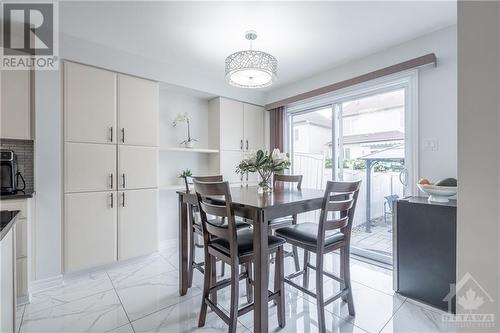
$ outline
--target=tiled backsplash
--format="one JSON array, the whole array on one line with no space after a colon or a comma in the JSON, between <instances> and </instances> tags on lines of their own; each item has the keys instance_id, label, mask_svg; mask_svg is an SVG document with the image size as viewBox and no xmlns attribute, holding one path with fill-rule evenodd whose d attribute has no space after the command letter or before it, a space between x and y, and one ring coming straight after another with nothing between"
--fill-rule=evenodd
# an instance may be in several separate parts
<instances>
[{"instance_id":1,"label":"tiled backsplash","mask_svg":"<svg viewBox=\"0 0 500 333\"><path fill-rule=\"evenodd\" d=\"M6 149L13 150L17 156L17 161L18 169L21 173L26 183L26 190L34 190L34 142L31 140L22 140L4 139L0 139L0 149ZM20 180L19 186L22 187L22 183Z\"/></svg>"}]
</instances>

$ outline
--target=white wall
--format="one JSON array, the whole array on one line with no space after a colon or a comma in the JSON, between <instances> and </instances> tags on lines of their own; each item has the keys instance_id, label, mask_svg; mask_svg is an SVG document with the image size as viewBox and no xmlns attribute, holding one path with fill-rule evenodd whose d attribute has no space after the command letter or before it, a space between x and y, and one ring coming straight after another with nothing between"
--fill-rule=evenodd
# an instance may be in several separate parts
<instances>
[{"instance_id":1,"label":"white wall","mask_svg":"<svg viewBox=\"0 0 500 333\"><path fill-rule=\"evenodd\" d=\"M469 332L498 332L500 328L500 190L500 77L500 2L475 2L458 2L458 168L459 184L457 238L457 279L461 279L467 272L471 274L493 299L493 303L479 291L485 303L473 313L496 314L496 327L478 329L477 326L460 329ZM458 305L457 312L467 312ZM458 295L463 295L468 289L464 288Z\"/></svg>"},{"instance_id":2,"label":"white wall","mask_svg":"<svg viewBox=\"0 0 500 333\"><path fill-rule=\"evenodd\" d=\"M160 146L165 147L180 147L179 143L186 139L186 123L181 123L174 129L172 123L177 114L187 112L191 118L191 137L198 140L196 147L203 148L208 148L208 100L212 97L185 89L167 88L160 89L159 102L160 134ZM181 171L188 168L196 175L206 175L211 174L209 167L209 155L201 153L160 151L159 165L160 183L162 187L169 185L184 184L178 176ZM159 238L160 244L167 240L178 239L178 203L175 191L162 189L160 193L159 214Z\"/></svg>"},{"instance_id":3,"label":"white wall","mask_svg":"<svg viewBox=\"0 0 500 333\"><path fill-rule=\"evenodd\" d=\"M351 62L320 74L285 87L281 87L269 92L266 98L266 104L279 100L379 69L429 53L435 53L438 59L438 66L434 68L423 68L419 70L419 141L420 145L419 168L420 177L425 177L435 180L447 177L457 177L457 140L456 136L457 120L457 64L456 25L435 32L372 55ZM434 139L438 141L438 151L424 151L423 142L428 139Z\"/></svg>"}]
</instances>

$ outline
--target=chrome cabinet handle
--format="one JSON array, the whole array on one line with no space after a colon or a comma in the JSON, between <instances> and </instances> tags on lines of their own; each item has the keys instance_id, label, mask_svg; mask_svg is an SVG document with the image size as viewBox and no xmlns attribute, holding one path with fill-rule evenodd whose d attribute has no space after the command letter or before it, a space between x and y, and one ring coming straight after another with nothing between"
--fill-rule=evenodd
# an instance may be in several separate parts
<instances>
[{"instance_id":1,"label":"chrome cabinet handle","mask_svg":"<svg viewBox=\"0 0 500 333\"><path fill-rule=\"evenodd\" d=\"M114 196L112 192L110 196L111 201L110 204L110 208L114 208Z\"/></svg>"},{"instance_id":2,"label":"chrome cabinet handle","mask_svg":"<svg viewBox=\"0 0 500 333\"><path fill-rule=\"evenodd\" d=\"M243 139L241 139L240 142L240 149L243 150Z\"/></svg>"},{"instance_id":3,"label":"chrome cabinet handle","mask_svg":"<svg viewBox=\"0 0 500 333\"><path fill-rule=\"evenodd\" d=\"M122 192L122 207L125 207L125 192Z\"/></svg>"},{"instance_id":4,"label":"chrome cabinet handle","mask_svg":"<svg viewBox=\"0 0 500 333\"><path fill-rule=\"evenodd\" d=\"M246 143L246 150L250 149L249 148L249 143L247 138Z\"/></svg>"},{"instance_id":5,"label":"chrome cabinet handle","mask_svg":"<svg viewBox=\"0 0 500 333\"><path fill-rule=\"evenodd\" d=\"M125 143L125 128L123 128L121 129L122 139L122 143Z\"/></svg>"},{"instance_id":6,"label":"chrome cabinet handle","mask_svg":"<svg viewBox=\"0 0 500 333\"><path fill-rule=\"evenodd\" d=\"M110 142L113 142L113 128L111 125L110 130Z\"/></svg>"},{"instance_id":7,"label":"chrome cabinet handle","mask_svg":"<svg viewBox=\"0 0 500 333\"><path fill-rule=\"evenodd\" d=\"M122 188L125 188L126 186L126 177L124 172L122 175Z\"/></svg>"},{"instance_id":8,"label":"chrome cabinet handle","mask_svg":"<svg viewBox=\"0 0 500 333\"><path fill-rule=\"evenodd\" d=\"M113 177L113 173L111 173L110 176L110 189L113 189L114 182Z\"/></svg>"}]
</instances>

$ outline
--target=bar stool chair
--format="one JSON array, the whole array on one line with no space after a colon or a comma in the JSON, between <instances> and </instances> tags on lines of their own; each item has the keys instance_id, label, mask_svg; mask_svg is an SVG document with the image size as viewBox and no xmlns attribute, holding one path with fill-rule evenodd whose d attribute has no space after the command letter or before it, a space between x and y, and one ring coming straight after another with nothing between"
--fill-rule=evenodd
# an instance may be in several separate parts
<instances>
[{"instance_id":1,"label":"bar stool chair","mask_svg":"<svg viewBox=\"0 0 500 333\"><path fill-rule=\"evenodd\" d=\"M207 307L211 308L222 320L228 324L230 333L236 332L237 322L237 317L249 312L254 308L254 303L249 304L238 310L239 282L242 279L252 280L251 274L246 271L240 274L238 268L240 264L251 264L253 259L253 231L249 229L237 229L234 212L231 204L232 200L228 182L214 182L210 183L194 180L194 185L198 200L203 233L205 260L205 273L201 307L198 326L203 328L206 319ZM268 246L270 254L276 252L275 287L274 292L269 292L268 301L277 301L279 327L285 327L285 311L283 247L285 241L281 238L269 234L268 239ZM229 286L231 290L229 316L214 302L213 298L220 289ZM215 260L219 259L230 266L231 274L229 279L216 282L213 278L213 273L216 269ZM214 225L208 220L207 215L228 219L226 225ZM223 201L216 200L220 196L224 197Z\"/></svg>"},{"instance_id":2,"label":"bar stool chair","mask_svg":"<svg viewBox=\"0 0 500 333\"><path fill-rule=\"evenodd\" d=\"M336 182L328 181L322 206L319 224L311 222L302 223L276 230L276 235L283 238L291 244L304 249L304 269L291 274L284 279L286 283L311 296L316 298L318 314L318 327L321 333L326 331L325 322L324 307L339 298L347 302L349 314L354 317L355 313L350 277L350 241L353 218L361 181L345 182ZM340 278L323 269L323 255L340 249ZM340 282L341 289L339 293L325 300L323 293L323 275ZM308 290L309 269L316 269L316 294ZM309 252L316 253L316 266L309 264ZM291 280L291 279L300 275L304 275L302 287Z\"/></svg>"},{"instance_id":3,"label":"bar stool chair","mask_svg":"<svg viewBox=\"0 0 500 333\"><path fill-rule=\"evenodd\" d=\"M282 186L288 183L296 183L297 190L301 190L301 186L303 177L302 175L285 175L275 174L273 177L273 188L276 188L278 186ZM272 235L276 229L282 228L288 226L297 224L297 214L289 216L272 220L269 223L269 230ZM292 247L292 252L285 252L285 257L289 256L293 257L296 271L300 271L300 267L298 253L297 248L294 244Z\"/></svg>"},{"instance_id":4,"label":"bar stool chair","mask_svg":"<svg viewBox=\"0 0 500 333\"><path fill-rule=\"evenodd\" d=\"M201 219L199 215L199 210L197 206L191 206L188 212L189 218L189 227L191 231L189 240L190 250L188 256L188 261L190 264L189 271L188 285L190 289L192 286L194 272L194 268L204 274L204 262L196 262L195 258L196 258L195 254L196 248L203 248L203 245L197 244L195 240L196 236L203 237L201 226ZM204 182L219 182L223 181L223 175L214 175L212 176L197 176L189 177L193 180L196 180ZM213 219L210 223L223 225L228 223L223 219ZM248 228L249 225L237 220L237 228ZM251 292L251 287L247 285L247 294L250 302L252 299ZM186 192L190 192L188 177L186 177L185 182ZM221 274L225 275L225 264L222 262ZM251 265L245 268L251 273Z\"/></svg>"}]
</instances>

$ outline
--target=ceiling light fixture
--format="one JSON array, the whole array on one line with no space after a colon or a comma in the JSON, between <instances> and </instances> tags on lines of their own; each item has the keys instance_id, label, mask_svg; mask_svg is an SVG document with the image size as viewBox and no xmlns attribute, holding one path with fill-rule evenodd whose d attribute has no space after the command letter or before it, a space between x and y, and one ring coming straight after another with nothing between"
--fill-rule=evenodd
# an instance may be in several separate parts
<instances>
[{"instance_id":1,"label":"ceiling light fixture","mask_svg":"<svg viewBox=\"0 0 500 333\"><path fill-rule=\"evenodd\" d=\"M245 38L250 41L250 49L233 53L226 58L225 65L226 80L231 85L243 88L263 88L271 85L277 76L277 61L275 57L268 53L252 49L252 41L257 38L257 33L254 31L247 31L245 34Z\"/></svg>"}]
</instances>

